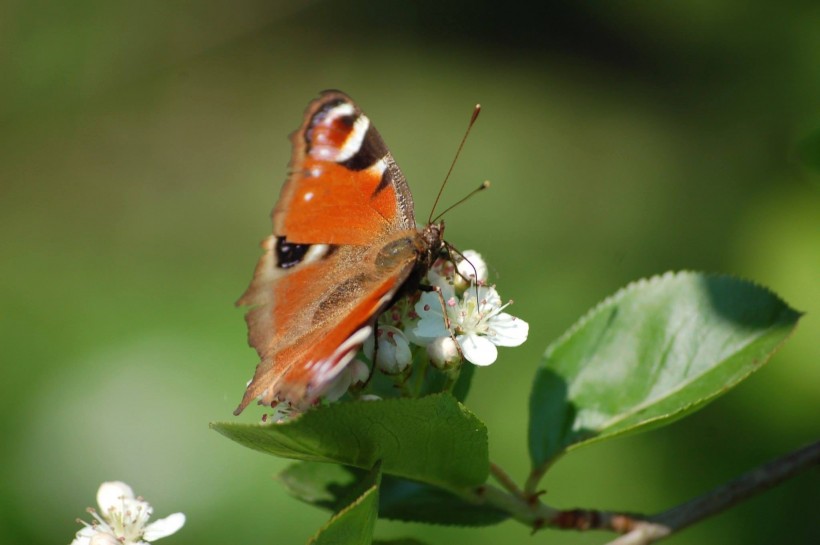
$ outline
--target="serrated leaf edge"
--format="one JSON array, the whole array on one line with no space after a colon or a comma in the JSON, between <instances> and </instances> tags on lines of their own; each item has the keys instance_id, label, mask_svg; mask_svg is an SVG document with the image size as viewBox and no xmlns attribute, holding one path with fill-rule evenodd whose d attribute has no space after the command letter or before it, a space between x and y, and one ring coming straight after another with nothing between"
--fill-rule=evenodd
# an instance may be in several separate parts
<instances>
[{"instance_id":1,"label":"serrated leaf edge","mask_svg":"<svg viewBox=\"0 0 820 545\"><path fill-rule=\"evenodd\" d=\"M706 273L695 271L684 270L682 271L671 271L634 281L621 288L598 303L588 311L557 339L550 344L545 351L541 368L547 368L546 362L554 351L565 343L605 307L614 303L639 289L660 284L665 281L691 277L731 279L746 283L768 294L787 309L796 313L798 320L804 313L794 309L781 297L771 289L757 282L739 276L716 273ZM539 465L548 466L563 455L576 449L596 442L639 432L656 422L664 420L674 421L677 414L683 416L694 408L704 405L724 393L724 388L681 407L675 411L644 420L632 427L611 433L601 433L590 438L570 443ZM787 335L755 366L731 383L729 390L764 366L793 334L798 324L797 320ZM619 419L602 427L610 427L625 418ZM626 414L626 418L638 411L634 410ZM640 405L637 409L642 408L647 405ZM653 403L658 401L654 398Z\"/></svg>"},{"instance_id":2,"label":"serrated leaf edge","mask_svg":"<svg viewBox=\"0 0 820 545\"><path fill-rule=\"evenodd\" d=\"M441 392L417 398L388 398L376 400L358 401L360 400L328 405L324 405L315 407L293 419L283 422L246 422L214 421L209 423L209 428L219 431L222 426L238 429L238 428L255 429L271 429L275 427L285 428L290 427L305 418L318 418L322 412L340 410L347 410L339 408L355 404L373 404L410 403L421 400L426 400L432 398L450 398L454 401L461 412L482 422L477 416L453 396L446 392Z\"/></svg>"},{"instance_id":3,"label":"serrated leaf edge","mask_svg":"<svg viewBox=\"0 0 820 545\"><path fill-rule=\"evenodd\" d=\"M573 324L560 336L548 345L542 357L546 359L559 347L566 343L568 339L584 326L605 307L625 297L632 292L642 288L659 284L665 281L689 277L714 278L721 278L738 280L755 287L769 294L789 309L801 316L805 313L796 310L789 306L784 299L771 289L757 282L740 276L718 273L706 273L698 271L683 270L679 271L668 271L631 282L605 298L595 305Z\"/></svg>"},{"instance_id":4,"label":"serrated leaf edge","mask_svg":"<svg viewBox=\"0 0 820 545\"><path fill-rule=\"evenodd\" d=\"M358 506L367 499L370 495L378 492L379 485L377 483L367 489L359 496L355 500L339 511L335 513L331 517L310 539L306 545L310 545L314 544L321 534L341 517L349 512L349 511Z\"/></svg>"}]
</instances>

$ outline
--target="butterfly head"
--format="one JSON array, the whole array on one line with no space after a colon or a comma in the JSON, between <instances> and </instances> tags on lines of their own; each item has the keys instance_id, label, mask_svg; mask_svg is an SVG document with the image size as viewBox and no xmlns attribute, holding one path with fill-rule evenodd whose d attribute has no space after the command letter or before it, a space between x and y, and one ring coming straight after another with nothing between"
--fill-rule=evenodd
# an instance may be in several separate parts
<instances>
[{"instance_id":1,"label":"butterfly head","mask_svg":"<svg viewBox=\"0 0 820 545\"><path fill-rule=\"evenodd\" d=\"M419 261L425 269L429 269L445 248L446 246L443 236L445 225L443 220L438 222L428 223L419 233L423 249L423 252L419 259Z\"/></svg>"}]
</instances>

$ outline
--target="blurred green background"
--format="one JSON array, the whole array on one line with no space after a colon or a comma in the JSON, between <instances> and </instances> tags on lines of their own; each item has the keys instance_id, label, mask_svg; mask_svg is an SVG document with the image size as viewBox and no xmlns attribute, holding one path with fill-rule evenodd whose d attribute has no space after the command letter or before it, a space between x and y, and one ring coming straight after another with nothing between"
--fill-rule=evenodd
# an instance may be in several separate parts
<instances>
[{"instance_id":1,"label":"blurred green background","mask_svg":"<svg viewBox=\"0 0 820 545\"><path fill-rule=\"evenodd\" d=\"M156 516L184 510L189 523L169 544L304 543L329 516L291 500L271 477L288 463L241 448L208 429L208 421L230 419L257 360L246 342L242 311L232 306L249 281L290 156L287 135L299 125L305 104L325 87L350 93L374 120L411 183L419 216L425 219L476 101L485 107L445 194L449 203L489 178L494 188L448 215L448 239L461 249L476 248L494 265L502 297L515 299L513 312L531 323L530 340L521 349L505 349L495 366L478 371L468 403L489 426L493 459L522 481L527 472L526 429L528 387L544 347L592 305L631 280L669 270L693 269L736 274L766 284L806 314L791 342L761 372L695 416L658 431L590 446L561 460L544 482L551 504L653 512L677 503L815 438L820 427L820 195L820 174L801 162L799 143L820 127L820 5L815 2L559 2L522 11L494 2L195 2L0 2L0 321L2 425L0 543L69 543L102 480L123 479L154 504ZM820 542L816 514L820 481L815 470L673 538L668 544ZM518 523L464 530L379 521L378 537L416 536L430 543L604 543L610 535L529 531ZM260 416L252 409L241 416L251 422Z\"/></svg>"}]
</instances>

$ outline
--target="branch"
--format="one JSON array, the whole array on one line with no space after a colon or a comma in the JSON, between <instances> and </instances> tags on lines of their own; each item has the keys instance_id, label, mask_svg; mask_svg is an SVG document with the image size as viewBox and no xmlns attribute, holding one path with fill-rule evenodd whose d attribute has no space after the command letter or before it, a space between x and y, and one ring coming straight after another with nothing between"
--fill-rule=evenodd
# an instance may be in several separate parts
<instances>
[{"instance_id":1,"label":"branch","mask_svg":"<svg viewBox=\"0 0 820 545\"><path fill-rule=\"evenodd\" d=\"M475 499L491 504L510 513L517 520L532 527L534 532L542 528L586 530L607 530L624 534L608 545L648 545L701 520L721 512L751 497L761 493L814 466L820 465L820 440L759 467L698 497L663 512L649 516L637 514L581 509L559 511L543 504L536 495L522 494L515 487L510 487L505 474L498 468L494 468L493 475L512 493L506 493L496 488L486 485L476 490Z\"/></svg>"},{"instance_id":2,"label":"branch","mask_svg":"<svg viewBox=\"0 0 820 545\"><path fill-rule=\"evenodd\" d=\"M744 474L735 480L716 488L704 495L649 518L651 522L663 525L674 531L680 530L696 522L725 510L745 500L769 489L813 466L820 465L820 440L763 465Z\"/></svg>"},{"instance_id":3,"label":"branch","mask_svg":"<svg viewBox=\"0 0 820 545\"><path fill-rule=\"evenodd\" d=\"M634 517L633 528L623 536L613 541L608 545L646 545L672 534L688 526L725 510L775 486L805 470L820 464L820 440L754 469L729 482L687 502L655 515L647 517Z\"/></svg>"}]
</instances>

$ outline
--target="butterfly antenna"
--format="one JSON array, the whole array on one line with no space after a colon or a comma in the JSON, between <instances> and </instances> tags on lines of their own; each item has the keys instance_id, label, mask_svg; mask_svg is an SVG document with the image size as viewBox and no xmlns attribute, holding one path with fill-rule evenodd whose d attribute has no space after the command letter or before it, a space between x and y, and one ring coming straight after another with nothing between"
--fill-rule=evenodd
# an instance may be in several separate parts
<instances>
[{"instance_id":1,"label":"butterfly antenna","mask_svg":"<svg viewBox=\"0 0 820 545\"><path fill-rule=\"evenodd\" d=\"M469 123L464 135L459 145L453 160L443 182L442 183L428 218L428 223L432 223L434 213L442 194L444 188L451 174L468 136L481 110L481 104L476 104ZM441 214L435 218L438 219L443 214Z\"/></svg>"},{"instance_id":2,"label":"butterfly antenna","mask_svg":"<svg viewBox=\"0 0 820 545\"><path fill-rule=\"evenodd\" d=\"M480 186L469 193L464 197L448 207L429 222L436 222L448 212L454 208L461 204L476 194L490 187L490 182L486 179Z\"/></svg>"}]
</instances>

